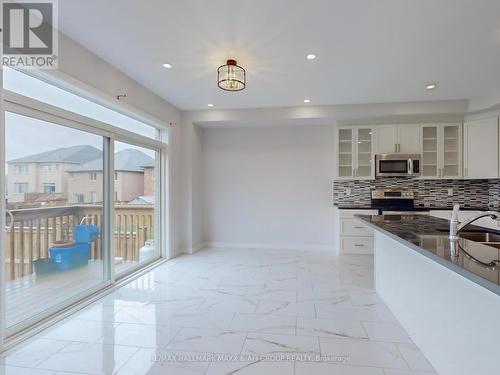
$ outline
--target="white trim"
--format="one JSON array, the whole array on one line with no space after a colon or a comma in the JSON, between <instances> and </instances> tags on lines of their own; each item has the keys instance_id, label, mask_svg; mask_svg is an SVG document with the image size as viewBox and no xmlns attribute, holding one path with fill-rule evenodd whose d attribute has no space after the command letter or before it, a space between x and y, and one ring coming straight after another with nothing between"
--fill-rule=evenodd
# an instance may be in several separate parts
<instances>
[{"instance_id":1,"label":"white trim","mask_svg":"<svg viewBox=\"0 0 500 375\"><path fill-rule=\"evenodd\" d=\"M161 237L161 241L157 241L161 246L161 256L166 259L170 259L173 257L172 248L173 248L171 235L172 231L172 222L171 218L173 217L172 206L172 190L169 183L172 179L171 172L171 158L167 149L160 150L159 157L159 169L155 172L156 184L156 190L155 192L158 197L160 212L159 216L160 222L159 230L157 231ZM167 130L158 129L158 139L161 141L166 141L169 135Z\"/></svg>"},{"instance_id":2,"label":"white trim","mask_svg":"<svg viewBox=\"0 0 500 375\"><path fill-rule=\"evenodd\" d=\"M209 247L209 243L203 242L189 248L183 248L179 250L179 253L186 254L193 254L200 250L204 248Z\"/></svg>"},{"instance_id":3,"label":"white trim","mask_svg":"<svg viewBox=\"0 0 500 375\"><path fill-rule=\"evenodd\" d=\"M281 250L290 250L319 251L328 251L335 252L335 246L330 246L310 244L272 244L258 243L247 243L215 242L205 242L194 247L193 250L195 249L199 250L201 245L201 248L223 248L246 249L258 249Z\"/></svg>"},{"instance_id":4,"label":"white trim","mask_svg":"<svg viewBox=\"0 0 500 375\"><path fill-rule=\"evenodd\" d=\"M2 90L0 90L0 171L0 353L4 347L6 319L6 307L5 284L6 286L5 277L6 277L5 268L6 264L5 259L5 217L6 213L5 200L5 153L5 123L4 119L5 117L3 109ZM3 70L0 66L0 84L3 88Z\"/></svg>"},{"instance_id":5,"label":"white trim","mask_svg":"<svg viewBox=\"0 0 500 375\"><path fill-rule=\"evenodd\" d=\"M155 165L154 172L155 202L154 207L155 213L154 217L155 223L155 244L157 255L161 258L165 258L164 235L164 229L162 224L164 223L162 214L164 207L164 198L163 200L161 181L164 174L163 168L164 166L162 149L156 149L155 152Z\"/></svg>"},{"instance_id":6,"label":"white trim","mask_svg":"<svg viewBox=\"0 0 500 375\"><path fill-rule=\"evenodd\" d=\"M58 70L36 70L23 70L22 72L35 78L54 86L98 104L124 115L135 119L157 128L168 129L171 124L160 119L133 106L124 102L117 103L116 97L106 94L92 86L86 84L81 81Z\"/></svg>"},{"instance_id":7,"label":"white trim","mask_svg":"<svg viewBox=\"0 0 500 375\"><path fill-rule=\"evenodd\" d=\"M111 283L115 283L115 234L115 227L114 223L115 219L115 206L114 201L115 181L114 177L116 173L114 169L114 137L104 138L103 157L104 164L103 179L103 197L107 197L107 199L103 199L103 231L104 235L103 248L104 253L103 258L105 262L104 269L107 278Z\"/></svg>"}]
</instances>

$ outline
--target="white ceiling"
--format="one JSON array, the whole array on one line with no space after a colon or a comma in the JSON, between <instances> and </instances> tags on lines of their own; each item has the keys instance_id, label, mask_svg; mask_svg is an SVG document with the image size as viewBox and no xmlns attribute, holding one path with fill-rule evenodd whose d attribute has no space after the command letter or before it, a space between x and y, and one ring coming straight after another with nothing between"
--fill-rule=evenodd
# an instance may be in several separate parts
<instances>
[{"instance_id":1,"label":"white ceiling","mask_svg":"<svg viewBox=\"0 0 500 375\"><path fill-rule=\"evenodd\" d=\"M303 105L303 98L311 98L311 105L467 99L491 95L500 89L500 0L492 0L193 0L96 0L74 1L64 0L59 2L60 27L63 32L182 110L207 109L207 103L214 103L216 108L253 108ZM247 89L237 93L225 93L216 86L216 69L228 58L235 58L247 71ZM427 82L438 81L438 89L428 93L424 88ZM313 61L307 61L305 55L312 52L319 57ZM170 62L174 67L169 70L162 67L163 62Z\"/></svg>"}]
</instances>

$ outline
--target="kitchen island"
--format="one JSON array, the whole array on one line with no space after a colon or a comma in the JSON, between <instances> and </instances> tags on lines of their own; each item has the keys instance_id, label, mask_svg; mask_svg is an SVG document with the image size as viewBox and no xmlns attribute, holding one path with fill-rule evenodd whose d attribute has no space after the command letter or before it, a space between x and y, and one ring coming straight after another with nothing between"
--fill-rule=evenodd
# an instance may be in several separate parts
<instances>
[{"instance_id":1,"label":"kitchen island","mask_svg":"<svg viewBox=\"0 0 500 375\"><path fill-rule=\"evenodd\" d=\"M374 253L375 259L375 286L377 291L415 342L441 375L500 374L500 367L496 360L500 355L500 270L495 261L500 259L500 251L495 244L487 245L466 239L460 239L458 243L460 251L458 257L451 256L450 245L447 232L449 224L447 220L428 216L407 214L397 215L357 216L362 221L375 229ZM470 226L467 231L484 231L484 228Z\"/></svg>"}]
</instances>

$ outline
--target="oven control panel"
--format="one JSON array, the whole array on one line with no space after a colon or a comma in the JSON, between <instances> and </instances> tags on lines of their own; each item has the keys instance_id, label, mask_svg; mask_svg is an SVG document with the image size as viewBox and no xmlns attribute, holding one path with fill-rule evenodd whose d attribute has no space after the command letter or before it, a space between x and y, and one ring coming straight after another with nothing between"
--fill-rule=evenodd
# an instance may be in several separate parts
<instances>
[{"instance_id":1,"label":"oven control panel","mask_svg":"<svg viewBox=\"0 0 500 375\"><path fill-rule=\"evenodd\" d=\"M371 198L374 199L407 199L412 200L414 199L414 195L413 191L403 190L372 190L371 193Z\"/></svg>"}]
</instances>

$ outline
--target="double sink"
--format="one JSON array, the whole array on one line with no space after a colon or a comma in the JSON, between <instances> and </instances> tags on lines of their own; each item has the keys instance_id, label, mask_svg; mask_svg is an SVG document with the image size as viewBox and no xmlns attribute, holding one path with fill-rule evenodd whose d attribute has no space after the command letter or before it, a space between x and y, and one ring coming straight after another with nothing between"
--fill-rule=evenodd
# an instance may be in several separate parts
<instances>
[{"instance_id":1,"label":"double sink","mask_svg":"<svg viewBox=\"0 0 500 375\"><path fill-rule=\"evenodd\" d=\"M476 242L499 249L500 249L500 234L493 233L489 232L463 231L458 234L459 237Z\"/></svg>"},{"instance_id":2,"label":"double sink","mask_svg":"<svg viewBox=\"0 0 500 375\"><path fill-rule=\"evenodd\" d=\"M495 233L491 232L481 231L465 231L465 230L458 233L458 237L468 240L476 242L489 246L500 249L500 234ZM443 229L439 229L438 232L448 232L448 230Z\"/></svg>"}]
</instances>

